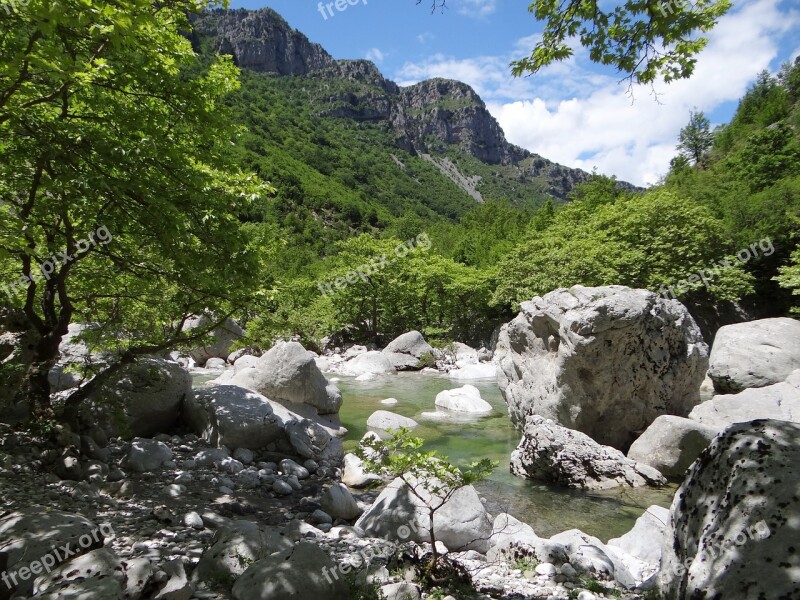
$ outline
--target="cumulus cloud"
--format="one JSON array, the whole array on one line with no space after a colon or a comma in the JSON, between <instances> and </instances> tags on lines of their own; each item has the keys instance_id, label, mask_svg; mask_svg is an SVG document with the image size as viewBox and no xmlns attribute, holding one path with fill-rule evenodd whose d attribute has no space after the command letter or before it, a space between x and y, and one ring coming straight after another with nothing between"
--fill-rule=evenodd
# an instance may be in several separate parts
<instances>
[{"instance_id":1,"label":"cumulus cloud","mask_svg":"<svg viewBox=\"0 0 800 600\"><path fill-rule=\"evenodd\" d=\"M366 52L365 57L366 59L379 64L384 60L385 54L378 48L371 48Z\"/></svg>"},{"instance_id":2,"label":"cumulus cloud","mask_svg":"<svg viewBox=\"0 0 800 600\"><path fill-rule=\"evenodd\" d=\"M497 7L497 0L460 0L457 5L458 11L461 14L473 17L485 17L495 12Z\"/></svg>"},{"instance_id":3,"label":"cumulus cloud","mask_svg":"<svg viewBox=\"0 0 800 600\"><path fill-rule=\"evenodd\" d=\"M669 160L674 156L676 135L688 121L690 111L695 108L709 113L724 103L738 100L759 71L768 69L777 56L781 39L800 23L797 10L781 10L780 0L755 0L738 7L723 18L709 35L710 43L699 57L694 75L688 80L656 85L657 102L649 86L634 86L629 97L627 85L587 64L585 53L579 50L571 60L551 67L533 77L515 79L510 76L508 64L512 59L529 52L538 39L535 35L519 40L507 56L487 56L464 59L435 55L420 63L407 63L397 73L398 82L409 84L430 77L443 77L461 80L472 86L484 99L511 142L564 164L589 170L596 166L599 171L641 185L654 183L668 170Z\"/></svg>"}]
</instances>

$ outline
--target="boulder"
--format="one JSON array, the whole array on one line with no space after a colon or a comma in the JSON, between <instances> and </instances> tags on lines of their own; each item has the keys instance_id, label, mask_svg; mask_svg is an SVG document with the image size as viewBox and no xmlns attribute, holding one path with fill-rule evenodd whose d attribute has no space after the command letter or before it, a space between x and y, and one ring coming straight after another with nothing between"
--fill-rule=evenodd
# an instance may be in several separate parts
<instances>
[{"instance_id":1,"label":"boulder","mask_svg":"<svg viewBox=\"0 0 800 600\"><path fill-rule=\"evenodd\" d=\"M190 356L198 366L203 366L209 358L219 358L227 360L231 353L231 348L236 341L245 335L244 331L235 320L228 318L219 326L211 331L210 345L196 348L190 351ZM190 331L194 329L207 327L213 322L207 314L187 320L182 331Z\"/></svg>"},{"instance_id":2,"label":"boulder","mask_svg":"<svg viewBox=\"0 0 800 600\"><path fill-rule=\"evenodd\" d=\"M510 562L532 557L543 563L562 564L569 560L564 546L539 537L535 533L531 527L506 513L501 513L494 519L492 532L489 542L489 549L487 553L487 559L491 562L503 561Z\"/></svg>"},{"instance_id":3,"label":"boulder","mask_svg":"<svg viewBox=\"0 0 800 600\"><path fill-rule=\"evenodd\" d=\"M36 573L30 569L36 563L41 567L48 564L51 569L60 565L69 557L74 558L103 546L106 533L104 527L99 527L93 522L78 514L72 514L40 506L34 506L0 516L0 561L3 565L3 574L9 574L9 581L14 582L13 587L4 581L3 591L9 591L9 596L30 597Z\"/></svg>"},{"instance_id":4,"label":"boulder","mask_svg":"<svg viewBox=\"0 0 800 600\"><path fill-rule=\"evenodd\" d=\"M290 443L299 456L317 461L326 460L332 463L340 463L343 459L344 453L342 441L332 436L324 427L309 419L304 419L297 421L292 421L287 424L285 430Z\"/></svg>"},{"instance_id":5,"label":"boulder","mask_svg":"<svg viewBox=\"0 0 800 600\"><path fill-rule=\"evenodd\" d=\"M662 299L652 292L620 286L589 287L575 286L569 289L562 288L521 304L521 313L501 330L495 357L499 362L498 381L513 423L522 430L529 415L541 415L569 428L584 432L601 443L625 450L641 432L663 413L685 416L699 400L699 390L708 366L708 349L695 322L684 306L676 301Z\"/></svg>"},{"instance_id":6,"label":"boulder","mask_svg":"<svg viewBox=\"0 0 800 600\"><path fill-rule=\"evenodd\" d=\"M354 454L349 453L344 456L344 471L342 480L347 486L358 489L365 488L373 484L381 481L381 477L373 473L366 473L363 468L363 461Z\"/></svg>"},{"instance_id":7,"label":"boulder","mask_svg":"<svg viewBox=\"0 0 800 600\"><path fill-rule=\"evenodd\" d=\"M235 582L232 592L234 600L296 600L305 599L328 600L346 600L350 599L349 588L345 576L337 571L337 567L327 553L311 542L300 542L290 550L273 555L253 563Z\"/></svg>"},{"instance_id":8,"label":"boulder","mask_svg":"<svg viewBox=\"0 0 800 600\"><path fill-rule=\"evenodd\" d=\"M654 468L667 478L683 480L687 469L720 431L718 427L708 426L691 419L669 415L662 415L655 420L633 444L627 454L628 458Z\"/></svg>"},{"instance_id":9,"label":"boulder","mask_svg":"<svg viewBox=\"0 0 800 600\"><path fill-rule=\"evenodd\" d=\"M170 431L178 420L181 403L191 395L191 375L177 363L159 358L144 358L125 366L108 380L102 383L91 396L84 409L84 421L97 424L110 436L135 437L149 437Z\"/></svg>"},{"instance_id":10,"label":"boulder","mask_svg":"<svg viewBox=\"0 0 800 600\"><path fill-rule=\"evenodd\" d=\"M93 578L112 578L117 580L121 591L126 586L128 565L123 563L113 552L105 548L99 548L72 559L47 573L37 578L34 583L34 594L38 596L47 593L53 593L57 590L64 592L62 587L78 580L85 580ZM141 592L139 586L133 586Z\"/></svg>"},{"instance_id":11,"label":"boulder","mask_svg":"<svg viewBox=\"0 0 800 600\"><path fill-rule=\"evenodd\" d=\"M284 429L288 421L300 418L293 415L284 407L251 390L235 385L220 385L208 384L200 388L196 388L189 397L183 407L183 419L190 430L214 446L226 446L232 448L262 448L281 439L287 439Z\"/></svg>"},{"instance_id":12,"label":"boulder","mask_svg":"<svg viewBox=\"0 0 800 600\"><path fill-rule=\"evenodd\" d=\"M471 413L489 413L493 410L491 405L482 398L479 390L474 386L468 384L462 387L443 391L436 395L435 406L452 411Z\"/></svg>"},{"instance_id":13,"label":"boulder","mask_svg":"<svg viewBox=\"0 0 800 600\"><path fill-rule=\"evenodd\" d=\"M412 429L418 426L418 423L412 419L392 412L382 410L378 410L371 414L367 421L367 427L383 432L387 432L391 430L396 430L402 427Z\"/></svg>"},{"instance_id":14,"label":"boulder","mask_svg":"<svg viewBox=\"0 0 800 600\"><path fill-rule=\"evenodd\" d=\"M162 442L144 438L135 438L132 441L125 455L120 462L120 466L124 469L139 473L154 471L172 459L172 452L170 448Z\"/></svg>"},{"instance_id":15,"label":"boulder","mask_svg":"<svg viewBox=\"0 0 800 600\"><path fill-rule=\"evenodd\" d=\"M345 485L340 483L336 483L323 491L320 501L320 505L325 512L333 517L349 521L359 516L362 512L354 498Z\"/></svg>"},{"instance_id":16,"label":"boulder","mask_svg":"<svg viewBox=\"0 0 800 600\"><path fill-rule=\"evenodd\" d=\"M430 541L429 507L441 504L443 497L441 493L433 495L416 478L411 481L420 497L416 496L401 478L396 478L381 493L372 505L355 523L355 527L363 530L366 536L401 542L413 541L418 542ZM492 523L475 489L471 486L466 486L455 491L445 504L434 513L434 531L436 539L452 551L473 550L483 553L488 549L488 541L492 532Z\"/></svg>"},{"instance_id":17,"label":"boulder","mask_svg":"<svg viewBox=\"0 0 800 600\"><path fill-rule=\"evenodd\" d=\"M530 416L522 440L511 456L511 472L520 477L552 483L572 488L587 489L607 489L619 486L637 487L646 485L661 486L666 484L666 479L655 469L627 458L620 451L608 446L602 446L583 433L562 427L550 420L539 416Z\"/></svg>"},{"instance_id":18,"label":"boulder","mask_svg":"<svg viewBox=\"0 0 800 600\"><path fill-rule=\"evenodd\" d=\"M686 479L676 494L671 508L663 545L659 583L662 597L666 600L689 598L800 598L800 555L797 551L797 541L800 536L800 503L797 498L800 487L800 424L774 420L758 420L732 425L717 437L692 466Z\"/></svg>"},{"instance_id":19,"label":"boulder","mask_svg":"<svg viewBox=\"0 0 800 600\"><path fill-rule=\"evenodd\" d=\"M340 369L343 375L358 377L366 374L379 375L395 374L396 370L393 364L385 354L379 351L368 351L363 353L359 354L342 365Z\"/></svg>"},{"instance_id":20,"label":"boulder","mask_svg":"<svg viewBox=\"0 0 800 600\"><path fill-rule=\"evenodd\" d=\"M762 387L785 381L792 371L800 368L800 321L789 318L772 318L734 324L721 327L716 334L709 361L709 375L717 392L724 394L740 392L745 389Z\"/></svg>"},{"instance_id":21,"label":"boulder","mask_svg":"<svg viewBox=\"0 0 800 600\"><path fill-rule=\"evenodd\" d=\"M498 373L497 365L490 363L482 363L478 364L467 364L461 367L448 372L448 377L455 380L460 381L482 380L489 379L493 380L497 377Z\"/></svg>"},{"instance_id":22,"label":"boulder","mask_svg":"<svg viewBox=\"0 0 800 600\"><path fill-rule=\"evenodd\" d=\"M642 516L637 519L633 528L621 537L610 539L607 546L612 546L621 550L648 564L659 565L661 560L664 533L669 516L669 509L654 505L648 508Z\"/></svg>"},{"instance_id":23,"label":"boulder","mask_svg":"<svg viewBox=\"0 0 800 600\"><path fill-rule=\"evenodd\" d=\"M421 588L417 584L401 582L399 583L392 583L381 586L380 591L382 595L381 597L386 600L422 600Z\"/></svg>"},{"instance_id":24,"label":"boulder","mask_svg":"<svg viewBox=\"0 0 800 600\"><path fill-rule=\"evenodd\" d=\"M383 353L397 370L414 370L418 369L420 359L427 354L432 355L434 350L425 340L420 332L416 331L411 331L396 338L384 348Z\"/></svg>"},{"instance_id":25,"label":"boulder","mask_svg":"<svg viewBox=\"0 0 800 600\"><path fill-rule=\"evenodd\" d=\"M280 342L259 358L255 367L241 369L230 382L255 391L274 401L285 403L305 404L313 407L321 414L337 413L342 403L341 393L337 387L329 382L316 365L313 357L298 342Z\"/></svg>"},{"instance_id":26,"label":"boulder","mask_svg":"<svg viewBox=\"0 0 800 600\"><path fill-rule=\"evenodd\" d=\"M708 426L722 429L734 423L748 422L757 419L773 419L800 423L800 370L796 370L788 377L787 381L759 388L749 388L737 394L715 396L711 399L696 406L689 415L689 418Z\"/></svg>"}]
</instances>

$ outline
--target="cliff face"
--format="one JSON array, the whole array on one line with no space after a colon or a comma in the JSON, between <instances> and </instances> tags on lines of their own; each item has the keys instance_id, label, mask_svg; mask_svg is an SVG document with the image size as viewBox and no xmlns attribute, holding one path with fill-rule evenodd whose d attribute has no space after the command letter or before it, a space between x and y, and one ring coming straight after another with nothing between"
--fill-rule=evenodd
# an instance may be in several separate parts
<instances>
[{"instance_id":1,"label":"cliff face","mask_svg":"<svg viewBox=\"0 0 800 600\"><path fill-rule=\"evenodd\" d=\"M237 66L259 72L287 76L303 76L324 82L324 92L311 100L318 114L325 117L350 119L386 127L392 132L397 147L432 160L445 175L475 198L481 179L476 173L462 172L443 155L454 148L488 166L505 168L503 175L521 184L535 184L546 194L564 200L576 185L590 177L585 171L562 166L508 143L502 129L472 88L461 82L436 78L403 88L384 77L372 62L364 60L334 60L320 45L312 43L301 33L291 28L285 20L273 10L267 8L254 11L241 9L212 11L196 20L192 39L198 45L216 52L233 55ZM472 182L466 188L463 181Z\"/></svg>"}]
</instances>

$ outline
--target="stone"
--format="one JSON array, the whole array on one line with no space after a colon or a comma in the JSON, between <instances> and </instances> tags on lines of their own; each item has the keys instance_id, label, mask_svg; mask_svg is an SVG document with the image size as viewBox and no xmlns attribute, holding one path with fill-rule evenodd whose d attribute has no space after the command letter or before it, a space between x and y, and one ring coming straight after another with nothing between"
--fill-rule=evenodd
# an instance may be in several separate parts
<instances>
[{"instance_id":1,"label":"stone","mask_svg":"<svg viewBox=\"0 0 800 600\"><path fill-rule=\"evenodd\" d=\"M253 463L255 457L253 451L246 448L239 447L234 452L233 457L241 462L246 465Z\"/></svg>"},{"instance_id":2,"label":"stone","mask_svg":"<svg viewBox=\"0 0 800 600\"><path fill-rule=\"evenodd\" d=\"M637 487L648 485L659 487L666 484L666 479L655 469L627 458L620 451L608 446L602 446L583 433L562 427L550 420L539 416L530 416L522 440L511 456L511 472L520 477L581 489L608 489L619 486Z\"/></svg>"},{"instance_id":3,"label":"stone","mask_svg":"<svg viewBox=\"0 0 800 600\"><path fill-rule=\"evenodd\" d=\"M280 342L259 358L256 367L243 369L236 374L230 383L253 390L274 401L283 403L304 404L314 407L321 414L336 414L342 405L342 395L336 385L328 381L316 365L312 356L298 342Z\"/></svg>"},{"instance_id":4,"label":"stone","mask_svg":"<svg viewBox=\"0 0 800 600\"><path fill-rule=\"evenodd\" d=\"M162 587L153 595L153 600L188 600L192 597L194 590L194 586L188 579L181 559L175 559L165 562L161 567L164 572L168 577Z\"/></svg>"},{"instance_id":5,"label":"stone","mask_svg":"<svg viewBox=\"0 0 800 600\"><path fill-rule=\"evenodd\" d=\"M223 359L219 358L209 358L206 362L204 368L212 370L223 370L227 366L227 362Z\"/></svg>"},{"instance_id":6,"label":"stone","mask_svg":"<svg viewBox=\"0 0 800 600\"><path fill-rule=\"evenodd\" d=\"M191 375L177 363L159 358L140 358L134 363L126 365L99 386L84 404L83 417L87 423L97 423L108 435L119 436L129 439L133 437L149 437L172 430L179 417L181 404L191 393Z\"/></svg>"},{"instance_id":7,"label":"stone","mask_svg":"<svg viewBox=\"0 0 800 600\"><path fill-rule=\"evenodd\" d=\"M332 436L326 429L319 424L309 419L292 421L287 424L285 430L291 445L300 457L317 461L327 461L336 465L342 461L344 454L343 444L341 440Z\"/></svg>"},{"instance_id":8,"label":"stone","mask_svg":"<svg viewBox=\"0 0 800 600\"><path fill-rule=\"evenodd\" d=\"M413 541L419 542L430 541L428 506L441 504L443 498L428 491L417 480L413 480L421 499L414 495L400 478L396 478L381 493L375 501L356 522L355 527L363 530L367 536L400 542ZM465 486L455 491L434 516L434 529L436 537L452 551L475 550L485 554L492 531L492 523L475 489L471 486Z\"/></svg>"},{"instance_id":9,"label":"stone","mask_svg":"<svg viewBox=\"0 0 800 600\"><path fill-rule=\"evenodd\" d=\"M357 377L365 374L380 375L395 374L396 370L392 363L386 355L379 351L368 351L358 355L344 363L341 367L341 373L348 376Z\"/></svg>"},{"instance_id":10,"label":"stone","mask_svg":"<svg viewBox=\"0 0 800 600\"><path fill-rule=\"evenodd\" d=\"M184 515L183 522L185 526L198 530L204 529L204 524L202 518L199 513L193 511Z\"/></svg>"},{"instance_id":11,"label":"stone","mask_svg":"<svg viewBox=\"0 0 800 600\"><path fill-rule=\"evenodd\" d=\"M81 579L100 578L115 578L120 585L124 585L126 579L120 559L111 551L105 548L98 548L74 558L62 564L44 575L35 578L33 591L35 595L43 594L48 591L53 592L55 588L62 586L67 582Z\"/></svg>"},{"instance_id":12,"label":"stone","mask_svg":"<svg viewBox=\"0 0 800 600\"><path fill-rule=\"evenodd\" d=\"M398 400L395 398L387 398L380 401L381 405L393 406L397 404L398 404Z\"/></svg>"},{"instance_id":13,"label":"stone","mask_svg":"<svg viewBox=\"0 0 800 600\"><path fill-rule=\"evenodd\" d=\"M533 557L538 561L550 563L564 563L569 559L564 547L537 536L531 527L506 513L500 513L494 520L486 558L491 562L504 561L508 562Z\"/></svg>"},{"instance_id":14,"label":"stone","mask_svg":"<svg viewBox=\"0 0 800 600\"><path fill-rule=\"evenodd\" d=\"M272 488L275 493L279 496L285 496L289 495L293 493L293 488L290 484L283 480L277 480L272 484Z\"/></svg>"},{"instance_id":15,"label":"stone","mask_svg":"<svg viewBox=\"0 0 800 600\"><path fill-rule=\"evenodd\" d=\"M349 588L345 578L336 572L337 567L326 552L313 543L307 542L300 542L290 550L265 558L254 563L237 579L233 587L232 593L234 600L291 600L308 599L331 600L349 600Z\"/></svg>"},{"instance_id":16,"label":"stone","mask_svg":"<svg viewBox=\"0 0 800 600\"><path fill-rule=\"evenodd\" d=\"M43 564L52 561L54 567L60 566L67 557L76 557L103 546L106 533L105 525L101 527L82 516L39 506L32 507L0 515L0 556L4 573L15 574L21 569L29 567L35 560ZM33 578L23 578L19 576L16 584L11 587L3 583L10 595L29 596L34 584ZM59 550L58 556L52 552L55 548Z\"/></svg>"},{"instance_id":17,"label":"stone","mask_svg":"<svg viewBox=\"0 0 800 600\"><path fill-rule=\"evenodd\" d=\"M202 450L196 454L194 461L196 467L217 467L221 464L223 460L230 457L230 451L225 447Z\"/></svg>"},{"instance_id":18,"label":"stone","mask_svg":"<svg viewBox=\"0 0 800 600\"><path fill-rule=\"evenodd\" d=\"M342 519L348 521L352 520L358 517L362 512L355 499L349 491L346 486L340 483L335 483L323 491L321 496L320 503L323 510L335 519Z\"/></svg>"},{"instance_id":19,"label":"stone","mask_svg":"<svg viewBox=\"0 0 800 600\"><path fill-rule=\"evenodd\" d=\"M800 422L800 370L796 370L788 377L787 381L759 388L748 388L736 394L719 395L695 407L688 417L707 426L722 429L732 424L761 419L771 419L795 422Z\"/></svg>"},{"instance_id":20,"label":"stone","mask_svg":"<svg viewBox=\"0 0 800 600\"><path fill-rule=\"evenodd\" d=\"M417 331L411 331L397 337L384 348L383 351L398 370L414 370L418 369L419 360L424 356L433 354L433 349L425 340L421 333Z\"/></svg>"},{"instance_id":21,"label":"stone","mask_svg":"<svg viewBox=\"0 0 800 600\"><path fill-rule=\"evenodd\" d=\"M418 423L412 419L388 411L380 410L371 414L367 421L367 427L383 432L391 430L396 430L402 427L412 429L418 426Z\"/></svg>"},{"instance_id":22,"label":"stone","mask_svg":"<svg viewBox=\"0 0 800 600\"><path fill-rule=\"evenodd\" d=\"M699 390L708 366L708 350L697 324L683 305L676 301L662 299L652 292L620 286L589 287L575 286L569 289L562 288L521 304L521 313L501 330L495 357L499 364L498 381L513 423L521 431L529 415L538 415L587 434L600 443L626 450L637 436L662 414L686 416L699 399Z\"/></svg>"},{"instance_id":23,"label":"stone","mask_svg":"<svg viewBox=\"0 0 800 600\"><path fill-rule=\"evenodd\" d=\"M280 471L287 475L295 475L299 479L307 479L310 475L309 470L290 459L284 459L279 464Z\"/></svg>"},{"instance_id":24,"label":"stone","mask_svg":"<svg viewBox=\"0 0 800 600\"><path fill-rule=\"evenodd\" d=\"M785 381L792 371L800 369L800 320L782 317L765 319L723 326L717 332L711 352L708 373L714 384L716 391L723 394L738 393L745 389L763 387Z\"/></svg>"},{"instance_id":25,"label":"stone","mask_svg":"<svg viewBox=\"0 0 800 600\"><path fill-rule=\"evenodd\" d=\"M718 427L708 426L691 419L669 415L662 415L656 419L632 445L627 454L628 458L654 468L667 478L683 480L687 469L720 431Z\"/></svg>"},{"instance_id":26,"label":"stone","mask_svg":"<svg viewBox=\"0 0 800 600\"><path fill-rule=\"evenodd\" d=\"M381 586L380 590L385 600L422 600L421 588L415 584L402 582L400 583L394 583Z\"/></svg>"},{"instance_id":27,"label":"stone","mask_svg":"<svg viewBox=\"0 0 800 600\"><path fill-rule=\"evenodd\" d=\"M257 367L259 361L259 357L254 356L250 355L244 355L236 360L234 363L234 369L236 373L248 368L253 368Z\"/></svg>"},{"instance_id":28,"label":"stone","mask_svg":"<svg viewBox=\"0 0 800 600\"><path fill-rule=\"evenodd\" d=\"M235 320L228 318L219 326L211 331L211 342L209 346L195 348L190 352L190 356L198 366L204 366L209 358L219 358L227 360L230 355L233 344L246 334ZM208 314L186 320L183 331L190 331L197 328L206 328L213 323Z\"/></svg>"},{"instance_id":29,"label":"stone","mask_svg":"<svg viewBox=\"0 0 800 600\"><path fill-rule=\"evenodd\" d=\"M284 407L269 400L261 394L237 385L217 385L211 384L193 390L183 408L183 419L191 430L212 445L239 448L261 448L278 441L286 439L285 428L287 421L293 417Z\"/></svg>"},{"instance_id":30,"label":"stone","mask_svg":"<svg viewBox=\"0 0 800 600\"><path fill-rule=\"evenodd\" d=\"M642 516L637 519L632 529L620 537L610 539L607 545L615 547L646 563L654 565L660 565L664 533L669 516L669 509L654 505L648 508Z\"/></svg>"},{"instance_id":31,"label":"stone","mask_svg":"<svg viewBox=\"0 0 800 600\"><path fill-rule=\"evenodd\" d=\"M143 438L135 438L132 441L125 455L119 465L124 469L135 472L141 473L154 471L159 468L167 461L172 460L172 451L165 443Z\"/></svg>"},{"instance_id":32,"label":"stone","mask_svg":"<svg viewBox=\"0 0 800 600\"><path fill-rule=\"evenodd\" d=\"M457 412L474 413L483 414L492 412L492 406L482 398L479 390L474 386L468 384L462 387L443 391L437 394L434 404L438 407Z\"/></svg>"},{"instance_id":33,"label":"stone","mask_svg":"<svg viewBox=\"0 0 800 600\"><path fill-rule=\"evenodd\" d=\"M498 372L497 365L489 363L481 363L479 364L467 364L461 367L448 372L448 377L456 381L492 380L496 379Z\"/></svg>"},{"instance_id":34,"label":"stone","mask_svg":"<svg viewBox=\"0 0 800 600\"><path fill-rule=\"evenodd\" d=\"M718 436L691 467L686 479L675 495L664 537L659 584L664 600L687 598L756 598L800 598L800 553L796 552L800 519L800 503L798 499L800 452L800 424L775 420L757 420L732 425Z\"/></svg>"},{"instance_id":35,"label":"stone","mask_svg":"<svg viewBox=\"0 0 800 600\"><path fill-rule=\"evenodd\" d=\"M368 487L382 480L380 476L374 473L366 473L363 468L363 461L355 454L349 453L344 456L344 471L342 481L348 486L356 489L360 489Z\"/></svg>"}]
</instances>

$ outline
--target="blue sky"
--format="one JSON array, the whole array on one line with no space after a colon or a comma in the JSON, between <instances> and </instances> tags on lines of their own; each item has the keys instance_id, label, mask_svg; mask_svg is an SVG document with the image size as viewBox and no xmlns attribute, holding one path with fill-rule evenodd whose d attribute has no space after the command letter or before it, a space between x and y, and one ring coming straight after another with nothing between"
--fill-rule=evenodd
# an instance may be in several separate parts
<instances>
[{"instance_id":1,"label":"blue sky","mask_svg":"<svg viewBox=\"0 0 800 600\"><path fill-rule=\"evenodd\" d=\"M780 64L800 54L800 7L795 0L749 0L738 2L709 35L711 42L700 57L695 75L688 81L657 85L658 102L648 88L633 88L633 100L613 69L592 65L580 48L573 58L532 77L512 78L508 66L509 61L529 53L542 26L527 11L527 0L447 0L448 10L431 14L429 0L416 5L416 0L361 0L339 12L333 5L333 14L312 0L234 0L232 7L258 8L267 6L276 10L292 25L337 58L370 58L386 76L404 86L435 76L457 79L474 86L501 125L510 141L565 165L603 172L641 185L653 183L666 172L680 128L685 125L693 107L705 111L714 124L726 122L757 73L764 69L776 72Z\"/></svg>"}]
</instances>

